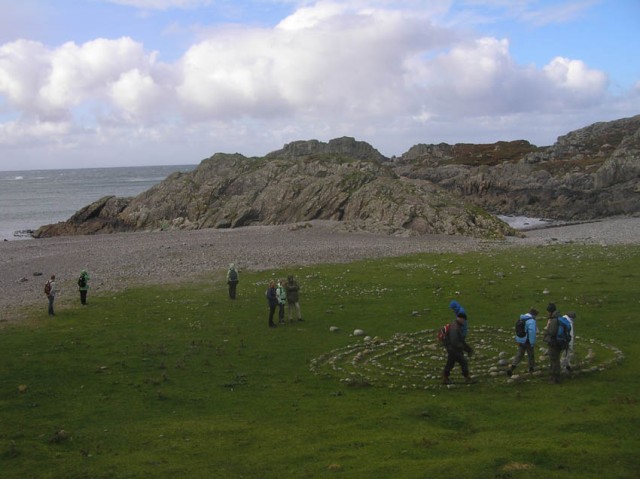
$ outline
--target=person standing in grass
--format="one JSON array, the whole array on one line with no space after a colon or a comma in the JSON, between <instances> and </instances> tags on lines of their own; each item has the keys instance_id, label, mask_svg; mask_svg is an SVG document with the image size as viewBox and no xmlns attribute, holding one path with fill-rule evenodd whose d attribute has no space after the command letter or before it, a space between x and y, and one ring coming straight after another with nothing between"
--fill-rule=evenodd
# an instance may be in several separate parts
<instances>
[{"instance_id":1,"label":"person standing in grass","mask_svg":"<svg viewBox=\"0 0 640 479\"><path fill-rule=\"evenodd\" d=\"M569 323L571 327L570 334L570 341L561 360L561 365L562 369L571 372L573 368L574 350L575 341L574 322L577 314L573 311L569 311L564 317Z\"/></svg>"},{"instance_id":2,"label":"person standing in grass","mask_svg":"<svg viewBox=\"0 0 640 479\"><path fill-rule=\"evenodd\" d=\"M45 285L45 294L48 299L48 316L55 316L54 305L55 297L58 291L56 288L56 284L55 282L56 276L52 274L50 278Z\"/></svg>"},{"instance_id":3,"label":"person standing in grass","mask_svg":"<svg viewBox=\"0 0 640 479\"><path fill-rule=\"evenodd\" d=\"M81 305L87 305L87 294L89 287L89 282L90 278L86 270L82 270L80 276L78 280L78 288L80 293L80 297Z\"/></svg>"},{"instance_id":4,"label":"person standing in grass","mask_svg":"<svg viewBox=\"0 0 640 479\"><path fill-rule=\"evenodd\" d=\"M273 279L269 283L266 293L266 296L269 308L269 314L268 325L272 328L276 327L276 325L273 321L274 316L276 308L278 305L278 299L276 289L276 283Z\"/></svg>"},{"instance_id":5,"label":"person standing in grass","mask_svg":"<svg viewBox=\"0 0 640 479\"><path fill-rule=\"evenodd\" d=\"M550 382L554 384L560 383L561 366L560 359L562 348L556 340L558 330L560 314L554 303L551 303L547 306L548 318L547 324L545 328L544 340L548 347L548 352L550 363Z\"/></svg>"},{"instance_id":6,"label":"person standing in grass","mask_svg":"<svg viewBox=\"0 0 640 479\"><path fill-rule=\"evenodd\" d=\"M230 299L236 299L236 295L237 285L239 282L239 275L236 267L234 263L230 263L229 268L227 274L227 280L229 295Z\"/></svg>"},{"instance_id":7,"label":"person standing in grass","mask_svg":"<svg viewBox=\"0 0 640 479\"><path fill-rule=\"evenodd\" d=\"M524 322L524 336L515 335L515 339L518 346L518 350L513 360L511 365L507 370L507 375L510 377L516 367L524 356L525 352L527 353L529 370L530 373L534 371L535 366L534 347L536 339L536 328L537 330L536 319L538 311L532 307L528 313L520 316L520 320Z\"/></svg>"},{"instance_id":8,"label":"person standing in grass","mask_svg":"<svg viewBox=\"0 0 640 479\"><path fill-rule=\"evenodd\" d=\"M293 275L289 275L286 285L285 284L288 309L288 318L290 322L293 321L292 317L292 313L295 308L298 321L303 321L301 315L301 311L299 303L299 290L300 288L298 284L294 279Z\"/></svg>"},{"instance_id":9,"label":"person standing in grass","mask_svg":"<svg viewBox=\"0 0 640 479\"><path fill-rule=\"evenodd\" d=\"M281 279L278 283L276 290L276 294L278 299L278 304L279 310L278 315L280 324L284 323L285 306L287 299L286 289L285 284L285 280Z\"/></svg>"},{"instance_id":10,"label":"person standing in grass","mask_svg":"<svg viewBox=\"0 0 640 479\"><path fill-rule=\"evenodd\" d=\"M469 371L468 361L464 356L465 351L470 357L473 353L471 347L466 343L463 331L464 324L466 320L464 313L459 313L454 321L450 325L444 343L447 353L447 361L443 373L442 383L445 385L451 384L450 378L450 374L456 362L460 364L461 370L466 382L470 383L474 382L470 376Z\"/></svg>"}]
</instances>

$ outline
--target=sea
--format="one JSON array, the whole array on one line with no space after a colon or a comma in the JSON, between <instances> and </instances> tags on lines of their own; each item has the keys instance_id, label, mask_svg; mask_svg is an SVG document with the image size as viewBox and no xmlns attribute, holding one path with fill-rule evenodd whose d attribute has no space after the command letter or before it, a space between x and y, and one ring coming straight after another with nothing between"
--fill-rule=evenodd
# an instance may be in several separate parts
<instances>
[{"instance_id":1,"label":"sea","mask_svg":"<svg viewBox=\"0 0 640 479\"><path fill-rule=\"evenodd\" d=\"M25 240L32 239L31 232L36 230L41 226L67 220L80 209L105 196L131 197L143 192L166 178L173 172L185 172L193 170L197 165L164 165L160 166L147 166L19 171L0 171L0 240Z\"/></svg>"}]
</instances>

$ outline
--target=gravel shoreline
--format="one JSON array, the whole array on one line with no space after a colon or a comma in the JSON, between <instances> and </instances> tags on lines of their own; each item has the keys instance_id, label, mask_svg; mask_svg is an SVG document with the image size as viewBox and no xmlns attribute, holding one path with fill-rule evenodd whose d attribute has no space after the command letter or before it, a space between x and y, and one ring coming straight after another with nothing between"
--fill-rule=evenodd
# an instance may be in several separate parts
<instances>
[{"instance_id":1,"label":"gravel shoreline","mask_svg":"<svg viewBox=\"0 0 640 479\"><path fill-rule=\"evenodd\" d=\"M463 252L512 247L568 243L608 245L640 243L640 217L619 217L584 223L549 227L523 232L522 236L493 241L458 236L432 235L417 237L402 237L360 232L347 232L336 222L316 221L294 225L245 227L241 229L126 233L89 236L61 237L33 240L0 241L0 283L3 293L0 322L18 320L24 307L39 305L45 310L43 284L51 274L56 274L62 292L58 301L77 300L76 278L85 267L91 275L91 289L93 293L122 290L128 286L143 284L176 284L182 282L203 280L212 282L223 279L229 263L235 262L241 271L254 271L291 266L324 263L342 263L360 259L395 256L421 252Z\"/></svg>"}]
</instances>

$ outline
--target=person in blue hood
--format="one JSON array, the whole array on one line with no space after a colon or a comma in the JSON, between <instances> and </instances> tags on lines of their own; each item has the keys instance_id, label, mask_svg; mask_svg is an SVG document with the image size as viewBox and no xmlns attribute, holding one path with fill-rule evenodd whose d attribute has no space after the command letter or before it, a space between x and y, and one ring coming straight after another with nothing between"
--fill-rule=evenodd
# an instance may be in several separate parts
<instances>
[{"instance_id":1,"label":"person in blue hood","mask_svg":"<svg viewBox=\"0 0 640 479\"><path fill-rule=\"evenodd\" d=\"M449 305L450 309L452 309L454 313L456 318L463 318L464 320L462 327L462 334L463 338L466 338L468 332L467 317L466 310L456 300L452 300Z\"/></svg>"},{"instance_id":2,"label":"person in blue hood","mask_svg":"<svg viewBox=\"0 0 640 479\"><path fill-rule=\"evenodd\" d=\"M515 335L515 339L518 346L518 350L510 366L507 370L507 374L510 378L513 372L513 371L527 352L529 371L531 374L534 370L535 366L534 347L536 340L536 332L537 328L536 319L538 311L532 307L527 314L520 315L520 320L524 322L524 336Z\"/></svg>"}]
</instances>

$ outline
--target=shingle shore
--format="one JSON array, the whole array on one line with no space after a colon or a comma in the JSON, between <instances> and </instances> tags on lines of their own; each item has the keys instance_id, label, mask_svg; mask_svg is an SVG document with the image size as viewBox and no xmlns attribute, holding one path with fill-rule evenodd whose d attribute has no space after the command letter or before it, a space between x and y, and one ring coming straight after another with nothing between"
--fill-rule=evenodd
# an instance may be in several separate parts
<instances>
[{"instance_id":1,"label":"shingle shore","mask_svg":"<svg viewBox=\"0 0 640 479\"><path fill-rule=\"evenodd\" d=\"M323 263L339 263L362 259L426 252L461 252L570 242L603 245L640 243L640 217L624 217L592 222L527 231L524 238L510 237L502 241L491 241L457 236L433 235L418 237L401 237L358 232L346 232L334 222L311 222L300 225L260 226L226 230L214 229L191 231L124 233L117 234L50 238L46 239L6 241L0 243L0 286L2 290L2 305L0 309L0 321L19 320L21 308L31 305L40 305L46 311L43 284L51 274L56 274L61 292L57 302L77 300L77 277L82 269L87 269L91 276L91 293L116 291L135 284L172 284L190 281L222 282L229 263L236 262L241 272Z\"/></svg>"}]
</instances>

